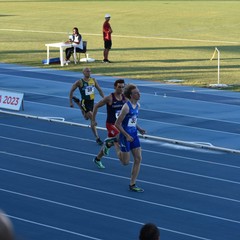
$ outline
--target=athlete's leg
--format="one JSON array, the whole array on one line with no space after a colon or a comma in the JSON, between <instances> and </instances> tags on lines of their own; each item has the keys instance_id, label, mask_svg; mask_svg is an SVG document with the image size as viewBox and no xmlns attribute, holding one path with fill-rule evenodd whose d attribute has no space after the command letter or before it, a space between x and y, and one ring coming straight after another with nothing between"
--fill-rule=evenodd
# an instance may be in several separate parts
<instances>
[{"instance_id":1,"label":"athlete's leg","mask_svg":"<svg viewBox=\"0 0 240 240\"><path fill-rule=\"evenodd\" d=\"M141 147L136 148L132 149L132 154L134 159L132 168L131 175L130 185L134 185L136 182L136 180L138 176L140 170L140 166L142 158L141 151Z\"/></svg>"},{"instance_id":2,"label":"athlete's leg","mask_svg":"<svg viewBox=\"0 0 240 240\"><path fill-rule=\"evenodd\" d=\"M74 102L78 105L81 111L83 116L85 119L86 120L90 119L86 116L86 114L85 110L82 105L82 101L80 101L77 97L73 96L73 98L72 98Z\"/></svg>"},{"instance_id":3,"label":"athlete's leg","mask_svg":"<svg viewBox=\"0 0 240 240\"><path fill-rule=\"evenodd\" d=\"M99 138L97 130L95 125L93 124L91 124L91 128L94 135L96 139ZM86 113L87 117L91 120L92 123L92 112L90 111Z\"/></svg>"},{"instance_id":4,"label":"athlete's leg","mask_svg":"<svg viewBox=\"0 0 240 240\"><path fill-rule=\"evenodd\" d=\"M108 60L109 50L111 49L104 49L104 59L107 60Z\"/></svg>"},{"instance_id":5,"label":"athlete's leg","mask_svg":"<svg viewBox=\"0 0 240 240\"><path fill-rule=\"evenodd\" d=\"M117 154L119 159L123 165L128 165L130 161L130 142L128 142L125 136L121 133L119 135L119 143L120 147L118 149L118 147L116 148Z\"/></svg>"},{"instance_id":6,"label":"athlete's leg","mask_svg":"<svg viewBox=\"0 0 240 240\"><path fill-rule=\"evenodd\" d=\"M124 165L128 165L130 161L130 152L124 152L120 151L118 152L117 153L118 157L122 164Z\"/></svg>"}]
</instances>

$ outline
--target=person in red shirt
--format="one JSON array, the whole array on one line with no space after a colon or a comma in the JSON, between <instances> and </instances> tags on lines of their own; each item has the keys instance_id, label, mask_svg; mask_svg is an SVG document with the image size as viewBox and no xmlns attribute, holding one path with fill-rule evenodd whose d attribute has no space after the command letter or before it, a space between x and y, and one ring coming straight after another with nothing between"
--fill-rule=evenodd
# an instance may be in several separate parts
<instances>
[{"instance_id":1,"label":"person in red shirt","mask_svg":"<svg viewBox=\"0 0 240 240\"><path fill-rule=\"evenodd\" d=\"M103 62L106 63L110 63L110 61L108 59L108 55L110 50L112 46L112 41L111 36L112 32L113 32L109 22L111 17L110 14L106 14L105 17L105 21L103 25L103 32L104 48L103 56L104 56Z\"/></svg>"}]
</instances>

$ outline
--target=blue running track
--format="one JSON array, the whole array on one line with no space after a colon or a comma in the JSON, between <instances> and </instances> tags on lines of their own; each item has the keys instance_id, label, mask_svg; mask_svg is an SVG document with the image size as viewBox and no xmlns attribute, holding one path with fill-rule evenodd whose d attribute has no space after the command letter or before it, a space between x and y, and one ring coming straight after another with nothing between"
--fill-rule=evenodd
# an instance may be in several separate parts
<instances>
[{"instance_id":1,"label":"blue running track","mask_svg":"<svg viewBox=\"0 0 240 240\"><path fill-rule=\"evenodd\" d=\"M141 94L141 105L139 125L147 130L147 138L141 138L143 158L141 169L137 184L145 189L144 193L132 193L128 189L131 166L122 166L112 148L109 157L104 157L103 162L107 169L100 170L94 165L93 160L100 148L95 142L88 121L84 120L78 107L70 108L68 96L72 83L81 77L81 72L68 72L6 64L0 64L0 90L24 93L24 108L19 111L0 110L0 209L4 210L13 222L17 240L77 240L81 239L112 240L137 240L140 227L147 222L153 222L160 228L162 240L240 240L240 94L235 92L189 87L166 83L165 84L126 79L128 83L134 83L139 87ZM93 73L106 95L112 91L115 78L95 75L92 68ZM105 108L100 108L97 118L101 139L106 137L105 123L106 113ZM97 102L101 96L96 95Z\"/></svg>"}]
</instances>

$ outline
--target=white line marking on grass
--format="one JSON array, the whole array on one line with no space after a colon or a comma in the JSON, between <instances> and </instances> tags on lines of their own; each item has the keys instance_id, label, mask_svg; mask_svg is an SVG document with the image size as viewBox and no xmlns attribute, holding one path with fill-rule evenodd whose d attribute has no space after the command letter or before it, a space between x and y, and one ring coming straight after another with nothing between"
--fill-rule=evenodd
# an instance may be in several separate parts
<instances>
[{"instance_id":1,"label":"white line marking on grass","mask_svg":"<svg viewBox=\"0 0 240 240\"><path fill-rule=\"evenodd\" d=\"M155 37L139 36L129 36L117 35L113 35L117 37L128 38L145 39L152 39L161 40L180 41L197 42L215 43L219 43L232 44L239 44L239 42L225 41L209 40L192 39L178 38L171 38Z\"/></svg>"},{"instance_id":2,"label":"white line marking on grass","mask_svg":"<svg viewBox=\"0 0 240 240\"><path fill-rule=\"evenodd\" d=\"M140 39L151 39L162 40L175 41L179 41L198 42L215 43L234 44L240 44L239 42L229 41L208 40L193 39L177 38L158 37L140 36L135 36L117 35L112 35L115 37L125 38ZM31 30L15 29L0 29L0 31L9 31L13 32L13 31L18 32L22 32L41 33L45 33L54 34L52 33L59 34L66 34L66 32L62 32L44 31ZM81 33L84 35L95 36L102 36L102 34L85 33Z\"/></svg>"}]
</instances>

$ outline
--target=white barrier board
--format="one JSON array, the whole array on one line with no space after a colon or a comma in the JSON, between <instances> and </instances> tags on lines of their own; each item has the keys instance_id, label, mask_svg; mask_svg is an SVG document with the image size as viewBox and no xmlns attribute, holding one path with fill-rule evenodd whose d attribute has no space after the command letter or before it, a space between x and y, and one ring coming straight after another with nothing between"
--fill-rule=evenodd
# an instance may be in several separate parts
<instances>
[{"instance_id":1,"label":"white barrier board","mask_svg":"<svg viewBox=\"0 0 240 240\"><path fill-rule=\"evenodd\" d=\"M19 110L21 106L23 99L24 94L22 93L11 92L3 90L0 90L0 108L3 108L13 110Z\"/></svg>"}]
</instances>

